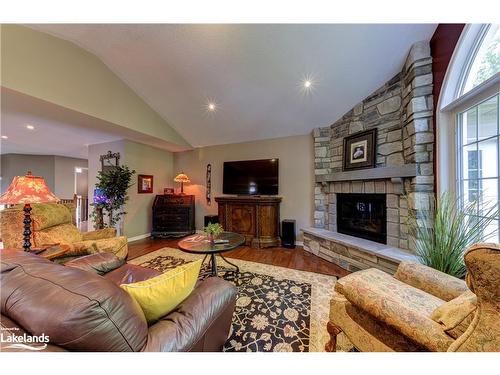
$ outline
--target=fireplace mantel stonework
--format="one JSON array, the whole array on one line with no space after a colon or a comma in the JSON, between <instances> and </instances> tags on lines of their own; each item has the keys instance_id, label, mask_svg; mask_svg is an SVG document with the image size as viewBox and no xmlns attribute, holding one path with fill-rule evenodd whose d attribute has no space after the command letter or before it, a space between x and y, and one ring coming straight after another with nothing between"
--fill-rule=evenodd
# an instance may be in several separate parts
<instances>
[{"instance_id":1,"label":"fireplace mantel stonework","mask_svg":"<svg viewBox=\"0 0 500 375\"><path fill-rule=\"evenodd\" d=\"M433 169L434 147L434 136L432 122L432 107L433 103L432 88L432 61L429 44L425 42L418 42L413 45L408 55L402 71L348 112L344 116L329 127L315 129L313 133L315 158L315 196L314 227L336 232L336 193L387 193L387 246L414 252L414 241L409 240L406 222L409 210L428 210L434 197L434 173ZM377 127L377 153L375 169L365 170L367 178L363 179L363 170L342 173L343 139L347 135ZM329 251L334 252L336 247L332 245Z\"/></svg>"}]
</instances>

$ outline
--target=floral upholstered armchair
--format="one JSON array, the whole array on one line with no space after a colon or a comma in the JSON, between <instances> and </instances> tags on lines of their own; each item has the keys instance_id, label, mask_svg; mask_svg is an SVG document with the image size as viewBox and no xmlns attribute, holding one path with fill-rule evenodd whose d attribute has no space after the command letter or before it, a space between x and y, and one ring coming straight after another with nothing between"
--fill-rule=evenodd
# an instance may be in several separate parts
<instances>
[{"instance_id":1,"label":"floral upholstered armchair","mask_svg":"<svg viewBox=\"0 0 500 375\"><path fill-rule=\"evenodd\" d=\"M72 221L72 213L66 204L33 204L31 215L33 222L32 243L34 247L41 247L56 244L63 244L68 246L70 250L64 255L71 257L106 252L112 253L121 259L125 259L128 252L127 237L116 237L116 231L113 227L90 232L80 232ZM0 221L3 244L4 248L22 249L23 217L22 206L17 206L0 211Z\"/></svg>"},{"instance_id":2,"label":"floral upholstered armchair","mask_svg":"<svg viewBox=\"0 0 500 375\"><path fill-rule=\"evenodd\" d=\"M359 351L500 351L500 244L485 243L472 246L466 252L464 257L467 270L466 282L420 264L402 262L393 277L376 269L363 270L339 279L335 286L334 296L331 301L330 319L327 328L331 338L326 347L326 351L335 351L337 335L343 332Z\"/></svg>"}]
</instances>

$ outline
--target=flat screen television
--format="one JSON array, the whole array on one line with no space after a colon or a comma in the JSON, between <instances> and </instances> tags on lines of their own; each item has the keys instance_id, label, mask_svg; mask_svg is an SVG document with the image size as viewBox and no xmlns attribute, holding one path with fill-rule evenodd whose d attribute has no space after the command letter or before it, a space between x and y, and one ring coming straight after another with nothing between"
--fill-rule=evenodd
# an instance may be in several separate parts
<instances>
[{"instance_id":1,"label":"flat screen television","mask_svg":"<svg viewBox=\"0 0 500 375\"><path fill-rule=\"evenodd\" d=\"M279 167L279 160L275 158L273 159L234 161L224 162L223 177L223 193L233 195L278 195Z\"/></svg>"}]
</instances>

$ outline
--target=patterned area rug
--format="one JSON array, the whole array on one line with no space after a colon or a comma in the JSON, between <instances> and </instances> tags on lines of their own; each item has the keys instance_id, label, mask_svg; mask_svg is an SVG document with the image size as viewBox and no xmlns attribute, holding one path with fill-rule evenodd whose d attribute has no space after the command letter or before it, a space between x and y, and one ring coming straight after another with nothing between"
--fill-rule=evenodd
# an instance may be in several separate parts
<instances>
[{"instance_id":1,"label":"patterned area rug","mask_svg":"<svg viewBox=\"0 0 500 375\"><path fill-rule=\"evenodd\" d=\"M329 339L326 327L329 311L329 303L336 277L246 261L229 259L241 268L238 276L230 266L218 258L218 268L219 276L236 285L238 289L237 301L231 329L224 350L229 351L268 352L273 351L308 352L324 351L324 345ZM187 262L202 258L201 256L185 253L177 249L164 248L132 260L128 262L164 272ZM350 350L350 344L339 335L338 349ZM200 274L200 279L210 276L209 267L205 264Z\"/></svg>"}]
</instances>

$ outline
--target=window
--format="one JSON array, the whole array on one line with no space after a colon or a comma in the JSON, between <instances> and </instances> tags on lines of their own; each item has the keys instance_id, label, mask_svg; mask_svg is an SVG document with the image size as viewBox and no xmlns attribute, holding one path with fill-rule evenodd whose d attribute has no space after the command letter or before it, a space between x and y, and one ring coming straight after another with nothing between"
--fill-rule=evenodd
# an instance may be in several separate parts
<instances>
[{"instance_id":1,"label":"window","mask_svg":"<svg viewBox=\"0 0 500 375\"><path fill-rule=\"evenodd\" d=\"M468 165L468 186L467 193L469 201L474 201L480 199L480 192L482 188L481 179L482 174L480 169L482 165L481 156L482 155L481 151L475 150L467 151Z\"/></svg>"},{"instance_id":2,"label":"window","mask_svg":"<svg viewBox=\"0 0 500 375\"><path fill-rule=\"evenodd\" d=\"M469 63L468 69L464 71L465 80L460 93L462 95L484 82L489 78L500 72L500 25L489 25L484 28L478 40L471 56L472 63Z\"/></svg>"},{"instance_id":3,"label":"window","mask_svg":"<svg viewBox=\"0 0 500 375\"><path fill-rule=\"evenodd\" d=\"M476 217L485 216L485 212L500 201L499 100L500 92L500 25L478 24L467 24L464 28L449 65L439 99L436 113L437 159L437 188L439 194L449 191L460 197L461 203L465 205L470 202L478 202L481 207L477 209ZM483 240L487 241L500 242L500 217L483 230Z\"/></svg>"},{"instance_id":4,"label":"window","mask_svg":"<svg viewBox=\"0 0 500 375\"><path fill-rule=\"evenodd\" d=\"M500 169L499 156L500 142L499 107L499 93L457 114L459 151L458 156L458 191L464 203L476 201L480 203L477 214L479 216L484 215L485 210L500 201ZM483 231L485 241L499 242L500 221L498 219Z\"/></svg>"}]
</instances>

